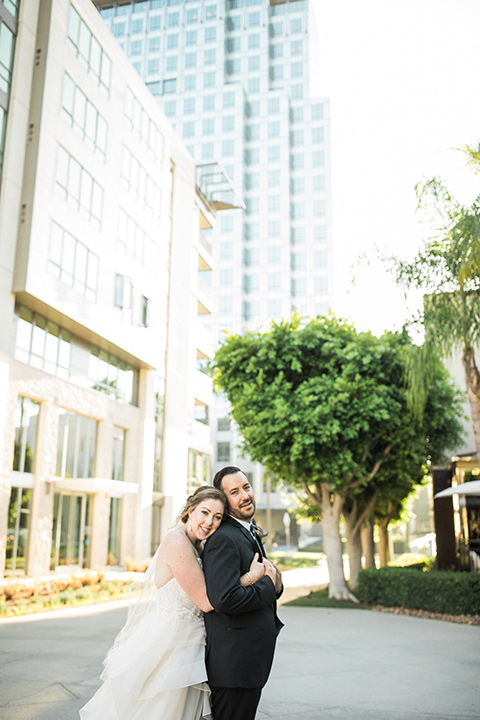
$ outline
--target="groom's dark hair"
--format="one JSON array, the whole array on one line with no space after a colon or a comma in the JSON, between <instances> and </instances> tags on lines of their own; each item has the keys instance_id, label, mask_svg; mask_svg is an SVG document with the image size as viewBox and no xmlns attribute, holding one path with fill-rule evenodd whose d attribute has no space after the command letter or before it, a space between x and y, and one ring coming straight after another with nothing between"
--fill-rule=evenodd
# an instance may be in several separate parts
<instances>
[{"instance_id":1,"label":"groom's dark hair","mask_svg":"<svg viewBox=\"0 0 480 720\"><path fill-rule=\"evenodd\" d=\"M240 468L233 466L227 466L218 471L215 475L213 481L213 486L221 490L222 490L221 484L223 479L225 476L234 474L238 472L244 472Z\"/></svg>"}]
</instances>

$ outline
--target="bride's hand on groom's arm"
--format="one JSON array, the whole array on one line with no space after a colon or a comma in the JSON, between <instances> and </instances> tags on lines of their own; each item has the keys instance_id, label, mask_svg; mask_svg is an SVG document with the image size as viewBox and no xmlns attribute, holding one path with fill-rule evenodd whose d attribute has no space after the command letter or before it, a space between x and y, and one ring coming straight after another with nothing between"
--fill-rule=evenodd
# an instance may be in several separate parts
<instances>
[{"instance_id":1,"label":"bride's hand on groom's arm","mask_svg":"<svg viewBox=\"0 0 480 720\"><path fill-rule=\"evenodd\" d=\"M265 574L269 576L274 584L277 594L281 589L283 585L282 580L282 576L281 572L277 566L271 561L265 558L263 559L266 569Z\"/></svg>"},{"instance_id":2,"label":"bride's hand on groom's arm","mask_svg":"<svg viewBox=\"0 0 480 720\"><path fill-rule=\"evenodd\" d=\"M265 576L265 568L263 562L259 561L259 553L257 552L254 557L247 573L244 574L240 579L242 586L246 587L246 586L255 584L257 582Z\"/></svg>"}]
</instances>

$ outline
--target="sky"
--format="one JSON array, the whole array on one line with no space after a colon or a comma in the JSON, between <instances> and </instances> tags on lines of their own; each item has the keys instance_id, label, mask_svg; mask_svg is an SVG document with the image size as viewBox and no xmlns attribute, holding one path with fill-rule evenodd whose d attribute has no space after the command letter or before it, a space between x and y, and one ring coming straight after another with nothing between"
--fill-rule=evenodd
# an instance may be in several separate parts
<instances>
[{"instance_id":1,"label":"sky","mask_svg":"<svg viewBox=\"0 0 480 720\"><path fill-rule=\"evenodd\" d=\"M316 95L329 97L331 105L332 197L335 280L335 314L353 321L359 330L371 330L376 334L399 328L419 303L421 295L415 292L406 303L403 294L378 258L379 253L411 259L431 232L416 210L415 184L438 175L443 178L451 192L461 203L469 204L480 192L480 177L474 174L457 148L480 142L480 49L478 41L480 22L480 0L312 0L319 39L317 51L312 58L312 90Z\"/></svg>"}]
</instances>

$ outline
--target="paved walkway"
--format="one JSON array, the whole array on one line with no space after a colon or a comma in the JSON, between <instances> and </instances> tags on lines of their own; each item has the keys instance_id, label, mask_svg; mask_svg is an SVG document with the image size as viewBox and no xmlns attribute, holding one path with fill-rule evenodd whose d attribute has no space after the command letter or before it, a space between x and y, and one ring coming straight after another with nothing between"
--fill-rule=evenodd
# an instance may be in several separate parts
<instances>
[{"instance_id":1,"label":"paved walkway","mask_svg":"<svg viewBox=\"0 0 480 720\"><path fill-rule=\"evenodd\" d=\"M360 610L332 610L281 606L278 611L285 625L280 635L272 674L263 694L256 720L480 720L480 627ZM119 602L0 620L0 718L7 720L78 720L78 711L97 689L103 657L126 618L126 602ZM297 581L313 587L318 582L318 575L296 575ZM286 583L291 589L294 585L293 576Z\"/></svg>"}]
</instances>

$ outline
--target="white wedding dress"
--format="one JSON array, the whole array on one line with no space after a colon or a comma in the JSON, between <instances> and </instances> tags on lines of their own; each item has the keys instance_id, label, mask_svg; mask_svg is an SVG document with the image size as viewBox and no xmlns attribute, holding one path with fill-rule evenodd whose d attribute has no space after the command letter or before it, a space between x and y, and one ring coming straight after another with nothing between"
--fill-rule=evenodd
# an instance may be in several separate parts
<instances>
[{"instance_id":1,"label":"white wedding dress","mask_svg":"<svg viewBox=\"0 0 480 720\"><path fill-rule=\"evenodd\" d=\"M150 587L150 599L145 597L146 587L141 597L104 661L103 684L94 696L80 712L81 720L212 720L204 658L205 646L205 630L202 611L190 600L174 577L160 589ZM153 575L150 571L150 582Z\"/></svg>"}]
</instances>

